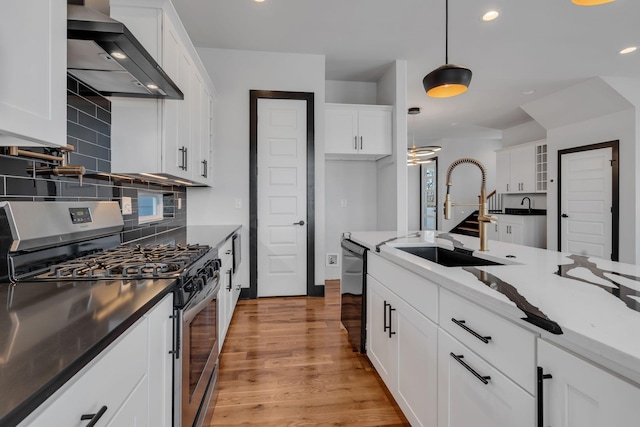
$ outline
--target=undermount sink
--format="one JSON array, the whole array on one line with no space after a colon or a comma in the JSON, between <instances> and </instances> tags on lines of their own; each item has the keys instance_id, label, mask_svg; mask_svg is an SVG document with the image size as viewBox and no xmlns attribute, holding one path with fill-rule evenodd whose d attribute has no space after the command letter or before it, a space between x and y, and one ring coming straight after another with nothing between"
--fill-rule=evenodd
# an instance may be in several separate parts
<instances>
[{"instance_id":1,"label":"undermount sink","mask_svg":"<svg viewBox=\"0 0 640 427\"><path fill-rule=\"evenodd\" d=\"M546 209L537 209L515 208L505 208L504 210L504 214L515 215L546 215Z\"/></svg>"},{"instance_id":2,"label":"undermount sink","mask_svg":"<svg viewBox=\"0 0 640 427\"><path fill-rule=\"evenodd\" d=\"M407 247L395 247L397 249L410 253L419 257L436 263L448 267L481 266L504 265L504 264L476 257L472 255L465 253L433 246L429 247L419 246L411 246Z\"/></svg>"}]
</instances>

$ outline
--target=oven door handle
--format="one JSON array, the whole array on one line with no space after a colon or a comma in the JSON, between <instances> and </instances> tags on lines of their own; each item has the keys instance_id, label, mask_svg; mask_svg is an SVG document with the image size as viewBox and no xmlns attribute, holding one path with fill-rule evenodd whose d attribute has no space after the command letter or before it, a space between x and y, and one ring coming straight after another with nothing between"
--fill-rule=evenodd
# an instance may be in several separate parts
<instances>
[{"instance_id":1,"label":"oven door handle","mask_svg":"<svg viewBox=\"0 0 640 427\"><path fill-rule=\"evenodd\" d=\"M219 290L219 280L216 280L214 285L208 288L211 289L205 298L200 301L195 305L187 309L183 314L183 323L188 323L205 307L213 300L217 297Z\"/></svg>"}]
</instances>

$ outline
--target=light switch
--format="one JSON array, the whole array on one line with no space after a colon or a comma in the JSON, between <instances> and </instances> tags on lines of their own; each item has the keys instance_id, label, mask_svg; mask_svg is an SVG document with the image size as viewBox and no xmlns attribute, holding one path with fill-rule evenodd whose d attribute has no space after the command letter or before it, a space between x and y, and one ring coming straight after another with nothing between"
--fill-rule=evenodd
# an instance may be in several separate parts
<instances>
[{"instance_id":1,"label":"light switch","mask_svg":"<svg viewBox=\"0 0 640 427\"><path fill-rule=\"evenodd\" d=\"M347 199L342 199L341 202L341 207L343 208L347 207Z\"/></svg>"},{"instance_id":2,"label":"light switch","mask_svg":"<svg viewBox=\"0 0 640 427\"><path fill-rule=\"evenodd\" d=\"M177 199L178 210L182 209L182 199L180 198Z\"/></svg>"},{"instance_id":3,"label":"light switch","mask_svg":"<svg viewBox=\"0 0 640 427\"><path fill-rule=\"evenodd\" d=\"M122 214L125 215L131 215L132 213L132 202L131 197L122 197L122 202L121 206Z\"/></svg>"},{"instance_id":4,"label":"light switch","mask_svg":"<svg viewBox=\"0 0 640 427\"><path fill-rule=\"evenodd\" d=\"M236 198L235 201L235 209L241 209L242 205L242 199L240 198Z\"/></svg>"}]
</instances>

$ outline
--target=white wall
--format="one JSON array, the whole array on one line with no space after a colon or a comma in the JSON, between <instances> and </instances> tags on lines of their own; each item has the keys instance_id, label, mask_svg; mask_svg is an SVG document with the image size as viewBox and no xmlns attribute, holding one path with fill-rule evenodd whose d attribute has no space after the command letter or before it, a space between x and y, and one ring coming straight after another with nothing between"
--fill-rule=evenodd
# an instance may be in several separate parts
<instances>
[{"instance_id":1,"label":"white wall","mask_svg":"<svg viewBox=\"0 0 640 427\"><path fill-rule=\"evenodd\" d=\"M408 213L408 230L421 230L421 197L420 190L421 168L418 164L407 168L407 179L408 207L407 205Z\"/></svg>"},{"instance_id":2,"label":"white wall","mask_svg":"<svg viewBox=\"0 0 640 427\"><path fill-rule=\"evenodd\" d=\"M378 230L395 230L401 233L406 233L408 229L408 196L406 154L407 146L407 61L397 60L392 64L384 75L378 80L378 104L394 105L393 120L393 155L378 161Z\"/></svg>"},{"instance_id":3,"label":"white wall","mask_svg":"<svg viewBox=\"0 0 640 427\"><path fill-rule=\"evenodd\" d=\"M249 260L248 230L249 219L249 90L265 90L311 92L315 94L315 234L315 284L324 285L325 246L324 134L325 56L198 48L198 53L216 87L218 94L216 105L216 145L214 155L215 186L211 188L193 188L188 190L189 206L187 218L188 224L242 224L243 251L242 259ZM248 262L242 262L242 277L247 278L242 285L248 287ZM234 207L237 198L242 202L239 210Z\"/></svg>"},{"instance_id":4,"label":"white wall","mask_svg":"<svg viewBox=\"0 0 640 427\"><path fill-rule=\"evenodd\" d=\"M328 80L325 83L325 101L328 103L366 104L376 104L377 96L377 82L371 82L343 81Z\"/></svg>"},{"instance_id":5,"label":"white wall","mask_svg":"<svg viewBox=\"0 0 640 427\"><path fill-rule=\"evenodd\" d=\"M326 252L341 254L340 243L340 237L344 231L367 231L376 230L377 224L377 199L376 178L377 172L376 161L351 161L327 160L325 164L326 182ZM339 266L326 266L326 279L339 279L341 271Z\"/></svg>"},{"instance_id":6,"label":"white wall","mask_svg":"<svg viewBox=\"0 0 640 427\"><path fill-rule=\"evenodd\" d=\"M502 146L504 147L521 144L534 141L541 140L546 138L546 129L534 120L506 129L502 130Z\"/></svg>"}]
</instances>

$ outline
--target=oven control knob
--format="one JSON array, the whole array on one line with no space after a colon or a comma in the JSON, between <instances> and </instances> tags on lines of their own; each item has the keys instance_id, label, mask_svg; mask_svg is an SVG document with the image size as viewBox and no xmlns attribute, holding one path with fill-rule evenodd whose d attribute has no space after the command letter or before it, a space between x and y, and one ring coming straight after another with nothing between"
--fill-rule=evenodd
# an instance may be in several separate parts
<instances>
[{"instance_id":1,"label":"oven control knob","mask_svg":"<svg viewBox=\"0 0 640 427\"><path fill-rule=\"evenodd\" d=\"M194 290L194 285L193 281L190 281L183 286L183 290L187 292L193 292Z\"/></svg>"},{"instance_id":2,"label":"oven control knob","mask_svg":"<svg viewBox=\"0 0 640 427\"><path fill-rule=\"evenodd\" d=\"M207 280L205 275L201 275L195 280L198 290L202 291L204 288Z\"/></svg>"}]
</instances>

